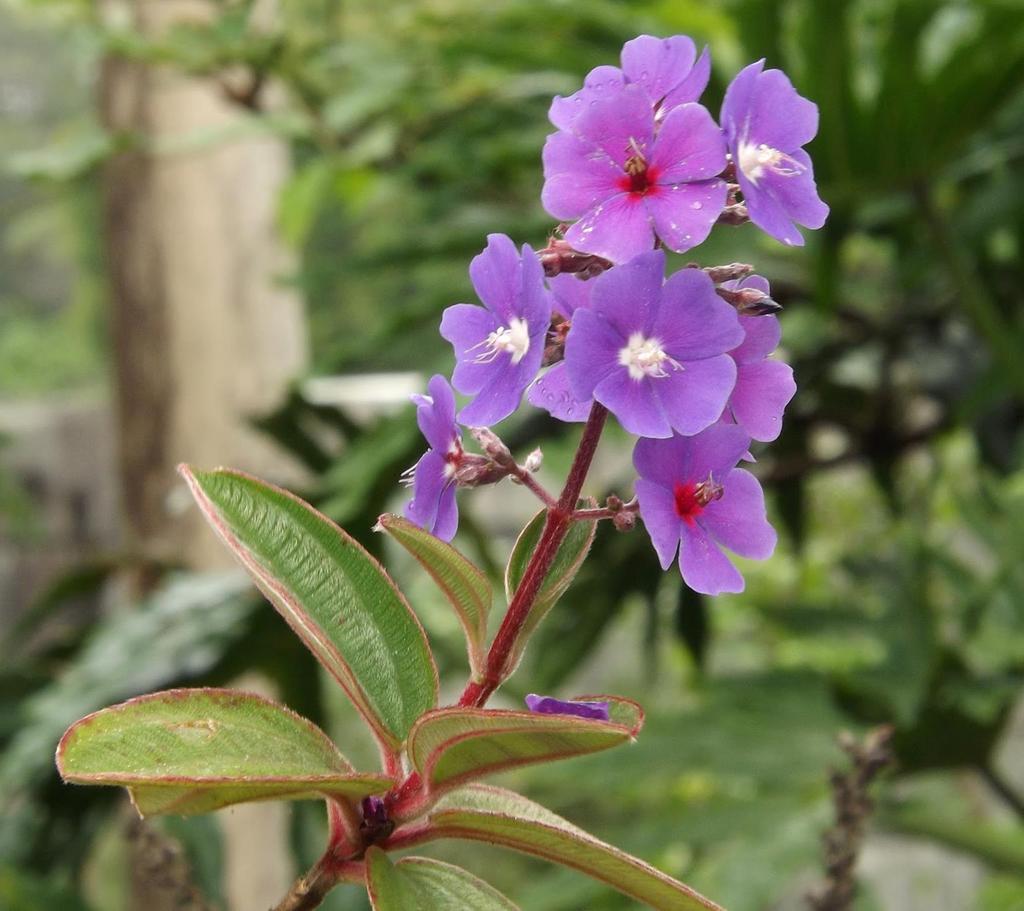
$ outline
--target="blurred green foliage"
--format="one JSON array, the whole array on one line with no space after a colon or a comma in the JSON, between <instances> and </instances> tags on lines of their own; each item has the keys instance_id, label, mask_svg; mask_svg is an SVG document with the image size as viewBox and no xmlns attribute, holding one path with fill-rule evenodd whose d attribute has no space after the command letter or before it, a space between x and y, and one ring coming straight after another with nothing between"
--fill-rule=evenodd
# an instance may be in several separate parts
<instances>
[{"instance_id":1,"label":"blurred green foliage","mask_svg":"<svg viewBox=\"0 0 1024 911\"><path fill-rule=\"evenodd\" d=\"M660 572L644 534L599 534L592 558L540 631L509 690L615 690L650 705L652 718L635 748L522 775L515 785L738 911L766 909L820 875L819 833L829 822L827 767L841 759L832 742L840 728L894 722L900 769L886 789L876 824L968 852L990 871L979 902L985 910L1019 908L1024 890L1024 807L1000 754L1024 676L1024 468L1021 443L1024 396L1024 8L1018 0L649 0L633 2L422 0L373 5L339 0L281 0L277 22L257 27L250 2L222 2L212 24L178 29L156 44L123 27L101 28L89 2L21 1L34 17L57 11L87 57L114 52L214 75L232 66L234 92L256 128L290 141L296 169L279 202L280 231L301 257L294 281L309 306L317 372L450 368L450 353L435 332L442 307L471 297L465 266L492 230L538 246L553 226L538 204L548 99L573 90L591 66L614 61L622 42L638 33L687 33L712 45L716 67L706 101L714 113L730 77L747 61L765 56L821 106L821 133L810 149L832 218L803 251L783 249L750 227L719 231L697 254L703 262L754 261L784 305L785 342L801 387L781 439L757 458L784 541L771 563L747 566L748 594L707 601ZM196 596L208 582L176 580L134 614L23 647L0 670L0 793L16 795L0 821L0 898L15 908L74 907L65 897L94 870L114 795L57 785L47 744L82 711L140 691L188 681L220 682L251 666L272 674L290 706L326 723L354 759L373 754L352 738L352 719L267 608L234 592L215 605ZM101 273L94 255L96 164L135 137L108 137L86 123L43 154L20 154L0 184L0 378L35 389L69 384L101 371ZM421 447L409 412L362 427L347 414L294 397L259 425L317 473L308 495L373 550L383 543L367 529L394 500L395 479ZM494 870L493 855L472 848L464 854L529 909L622 908L621 900L575 876L523 861ZM389 552L403 585L423 612L445 675L463 673L459 632L414 566ZM505 439L522 451L541 442L552 477L565 462L574 433L536 414L509 421ZM460 545L499 579L510 541L492 538L468 495ZM292 813L297 864L310 864L320 850L321 810L311 804ZM198 861L215 855L210 827L189 821L173 828ZM629 493L623 458L608 458L608 488ZM180 611L180 638L145 634ZM27 32L0 30L0 49L23 45ZM329 907L354 910L361 899L340 890ZM5 153L44 136L3 137ZM978 788L994 796L1000 811L983 810ZM61 598L51 598L42 613L61 619ZM0 54L3 72L31 65ZM59 128L77 119L65 108L53 114ZM94 911L115 907L85 889ZM285 102L269 101L268 84L282 87ZM198 873L216 894L217 870Z\"/></svg>"}]
</instances>

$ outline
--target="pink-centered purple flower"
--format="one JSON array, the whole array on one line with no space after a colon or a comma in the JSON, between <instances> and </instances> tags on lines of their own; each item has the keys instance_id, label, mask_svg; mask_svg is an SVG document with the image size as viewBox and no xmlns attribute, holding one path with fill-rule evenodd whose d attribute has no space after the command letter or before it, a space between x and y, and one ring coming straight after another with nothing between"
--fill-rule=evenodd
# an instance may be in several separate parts
<instances>
[{"instance_id":1,"label":"pink-centered purple flower","mask_svg":"<svg viewBox=\"0 0 1024 911\"><path fill-rule=\"evenodd\" d=\"M620 88L627 83L637 84L643 89L658 120L678 105L698 100L709 82L711 65L709 51L706 46L698 60L695 43L688 37L682 35L664 38L642 35L624 44L621 54L622 67L600 66L591 71L586 78L582 89L567 97L555 96L549 111L549 119L559 130L570 130L575 119L586 107L588 103Z\"/></svg>"},{"instance_id":2,"label":"pink-centered purple flower","mask_svg":"<svg viewBox=\"0 0 1024 911\"><path fill-rule=\"evenodd\" d=\"M545 182L542 193L544 208L556 218L577 221L567 231L564 238L577 250L622 263L654 247L655 238L679 253L704 242L725 204L727 188L719 176L727 165L724 136L705 108L693 102L674 107L658 121L646 91L638 83L626 83L588 102L583 111L572 120L571 128L549 135L543 151Z\"/></svg>"},{"instance_id":3,"label":"pink-centered purple flower","mask_svg":"<svg viewBox=\"0 0 1024 911\"><path fill-rule=\"evenodd\" d=\"M572 392L580 402L593 398L609 409L627 431L646 437L668 438L674 431L688 436L702 430L720 418L736 379L736 363L725 353L739 345L744 336L734 309L716 294L711 279L699 269L682 269L664 281L665 254L653 250L595 278L589 307L576 311L565 345L565 361Z\"/></svg>"},{"instance_id":4,"label":"pink-centered purple flower","mask_svg":"<svg viewBox=\"0 0 1024 911\"><path fill-rule=\"evenodd\" d=\"M491 426L515 411L525 390L539 371L551 314L551 300L544 284L543 266L532 249L524 244L521 255L507 235L491 234L485 249L472 260L469 273L477 294L484 306L458 304L445 309L441 324L441 335L453 345L457 361L452 384L461 392L475 398L458 413L461 424L476 426Z\"/></svg>"},{"instance_id":5,"label":"pink-centered purple flower","mask_svg":"<svg viewBox=\"0 0 1024 911\"><path fill-rule=\"evenodd\" d=\"M442 375L434 375L428 383L428 395L413 395L412 399L417 407L417 422L430 447L410 471L413 495L405 510L406 517L443 540L450 541L456 532L458 521L458 513L456 501L456 469L464 454L461 439L461 431L455 419L455 399L451 387Z\"/></svg>"},{"instance_id":6,"label":"pink-centered purple flower","mask_svg":"<svg viewBox=\"0 0 1024 911\"><path fill-rule=\"evenodd\" d=\"M531 385L527 393L527 399L533 405L547 411L556 419L567 422L583 422L588 418L592 403L592 399L580 400L572 392L564 360L554 364ZM591 291L595 280L582 280L570 273L563 273L548 279L548 286L551 292L554 313L562 324L570 323L576 311L589 305Z\"/></svg>"},{"instance_id":7,"label":"pink-centered purple flower","mask_svg":"<svg viewBox=\"0 0 1024 911\"><path fill-rule=\"evenodd\" d=\"M776 533L767 520L763 492L752 474L735 466L749 446L749 438L738 425L719 423L692 437L675 436L666 440L642 439L636 444L633 460L640 477L635 484L641 515L664 570L678 557L680 572L687 586L698 592L710 595L744 591L744 579L720 548L724 547L741 556L759 559L770 557L776 545Z\"/></svg>"},{"instance_id":8,"label":"pink-centered purple flower","mask_svg":"<svg viewBox=\"0 0 1024 911\"><path fill-rule=\"evenodd\" d=\"M736 170L737 178L751 221L767 233L787 245L801 245L805 242L797 224L816 229L824 225L829 209L818 196L811 160L802 147L815 137L818 126L818 109L815 104L799 95L786 75L778 69L763 70L763 59L743 69L728 87L721 111L721 121Z\"/></svg>"},{"instance_id":9,"label":"pink-centered purple flower","mask_svg":"<svg viewBox=\"0 0 1024 911\"><path fill-rule=\"evenodd\" d=\"M553 697L530 694L525 697L526 705L531 712L542 714L566 715L596 720L609 721L609 701L559 700Z\"/></svg>"},{"instance_id":10,"label":"pink-centered purple flower","mask_svg":"<svg viewBox=\"0 0 1024 911\"><path fill-rule=\"evenodd\" d=\"M745 335L741 344L729 352L737 367L736 383L726 409L726 417L738 423L752 439L764 442L774 441L781 431L784 410L796 391L792 367L770 357L778 346L781 336L781 327L777 318L772 315L759 316L740 316L739 321ZM725 283L725 287L732 289L751 287L770 295L769 282L761 276L753 275L744 279Z\"/></svg>"}]
</instances>

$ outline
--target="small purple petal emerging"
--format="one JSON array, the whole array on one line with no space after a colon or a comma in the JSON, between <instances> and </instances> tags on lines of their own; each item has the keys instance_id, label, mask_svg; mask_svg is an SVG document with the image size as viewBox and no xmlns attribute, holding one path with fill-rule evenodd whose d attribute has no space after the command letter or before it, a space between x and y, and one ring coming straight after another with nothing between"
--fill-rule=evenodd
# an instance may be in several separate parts
<instances>
[{"instance_id":1,"label":"small purple petal emerging","mask_svg":"<svg viewBox=\"0 0 1024 911\"><path fill-rule=\"evenodd\" d=\"M428 384L429 395L411 396L417 407L417 422L430 447L411 470L413 495L405 510L406 517L443 540L449 541L454 535L459 521L455 497L455 468L463 453L460 430L455 421L455 401L453 392L444 377L435 374Z\"/></svg>"},{"instance_id":2,"label":"small purple petal emerging","mask_svg":"<svg viewBox=\"0 0 1024 911\"><path fill-rule=\"evenodd\" d=\"M765 560L773 552L777 537L766 517L764 499L759 483L750 473L734 467L750 443L742 428L734 424L718 423L692 437L674 436L666 440L640 439L634 451L634 464L641 477L635 484L641 515L663 568L668 568L678 552L680 570L685 583L697 592L713 595L744 590L743 578L721 550L723 546L742 556Z\"/></svg>"},{"instance_id":3,"label":"small purple petal emerging","mask_svg":"<svg viewBox=\"0 0 1024 911\"><path fill-rule=\"evenodd\" d=\"M573 393L569 382L565 363L563 361L553 365L531 385L527 393L528 401L533 405L549 412L555 419L566 422L583 422L587 420L592 406L592 400L581 401Z\"/></svg>"},{"instance_id":4,"label":"small purple petal emerging","mask_svg":"<svg viewBox=\"0 0 1024 911\"><path fill-rule=\"evenodd\" d=\"M726 148L722 133L704 108L692 102L677 105L667 112L656 110L640 82L626 82L591 97L564 132L549 137L544 153L545 184L541 199L548 212L559 219L580 219L566 234L566 239L575 249L622 263L654 247L655 234L671 249L682 252L704 241L725 205L727 186L718 176L726 168ZM644 70L651 85L664 83L663 76Z\"/></svg>"},{"instance_id":5,"label":"small purple petal emerging","mask_svg":"<svg viewBox=\"0 0 1024 911\"><path fill-rule=\"evenodd\" d=\"M624 44L621 55L621 69L606 65L595 68L586 77L583 88L567 98L556 96L549 111L549 118L557 129L568 131L590 101L604 97L618 90L625 84L635 84L641 88L659 120L676 106L698 100L708 84L711 69L709 52L706 47L698 60L693 40L682 35L665 38L642 35Z\"/></svg>"},{"instance_id":6,"label":"small purple petal emerging","mask_svg":"<svg viewBox=\"0 0 1024 911\"><path fill-rule=\"evenodd\" d=\"M751 220L769 234L787 245L801 245L805 242L797 224L816 229L823 225L829 211L818 195L810 159L801 147L815 137L818 125L818 107L797 93L788 78L779 70L763 70L763 60L746 67L737 75L727 90L721 112L721 122L736 169L737 177Z\"/></svg>"},{"instance_id":7,"label":"small purple petal emerging","mask_svg":"<svg viewBox=\"0 0 1024 911\"><path fill-rule=\"evenodd\" d=\"M551 697L528 694L525 699L526 705L531 712L542 714L566 715L603 721L609 721L609 703L605 701L564 701Z\"/></svg>"},{"instance_id":8,"label":"small purple petal emerging","mask_svg":"<svg viewBox=\"0 0 1024 911\"><path fill-rule=\"evenodd\" d=\"M743 340L736 312L716 295L711 279L699 270L684 270L663 284L665 255L660 251L651 251L596 278L589 307L576 312L565 344L565 361L571 390L579 402L594 398L613 412L626 430L642 436L668 438L674 432L694 434L715 422L721 415L736 378L735 364L725 353Z\"/></svg>"},{"instance_id":9,"label":"small purple petal emerging","mask_svg":"<svg viewBox=\"0 0 1024 911\"><path fill-rule=\"evenodd\" d=\"M539 371L551 314L551 298L544 284L543 268L533 250L524 244L520 254L506 235L491 234L484 251L473 259L470 268L471 279L484 307L460 304L447 308L442 318L441 333L453 346L458 363L452 381L460 391L476 397L457 415L461 423L476 426L489 426L503 419L515 411L525 390Z\"/></svg>"},{"instance_id":10,"label":"small purple petal emerging","mask_svg":"<svg viewBox=\"0 0 1024 911\"><path fill-rule=\"evenodd\" d=\"M781 433L783 412L797 390L792 369L782 362L769 359L780 341L781 331L778 319L773 316L740 317L739 322L745 333L744 341L729 353L737 367L737 379L726 410L727 416L743 427L752 439L764 442L774 441ZM771 293L767 281L756 274L740 281L725 283L728 288L754 287L766 293Z\"/></svg>"}]
</instances>

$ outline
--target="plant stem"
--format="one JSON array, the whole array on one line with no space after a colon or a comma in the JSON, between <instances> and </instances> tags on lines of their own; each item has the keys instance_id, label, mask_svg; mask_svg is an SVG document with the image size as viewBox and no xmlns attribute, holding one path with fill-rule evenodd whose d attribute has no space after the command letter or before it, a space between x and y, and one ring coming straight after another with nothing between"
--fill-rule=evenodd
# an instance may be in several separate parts
<instances>
[{"instance_id":1,"label":"plant stem","mask_svg":"<svg viewBox=\"0 0 1024 911\"><path fill-rule=\"evenodd\" d=\"M545 523L539 540L488 653L483 680L470 680L459 701L460 706L482 707L508 674L507 663L520 631L532 608L548 571L570 526L581 491L595 454L607 415L607 410L595 401L563 489L557 502L548 507Z\"/></svg>"},{"instance_id":2,"label":"plant stem","mask_svg":"<svg viewBox=\"0 0 1024 911\"><path fill-rule=\"evenodd\" d=\"M273 911L311 911L320 905L328 893L337 884L337 877L329 869L322 859L304 875L295 882L283 900L274 907Z\"/></svg>"}]
</instances>

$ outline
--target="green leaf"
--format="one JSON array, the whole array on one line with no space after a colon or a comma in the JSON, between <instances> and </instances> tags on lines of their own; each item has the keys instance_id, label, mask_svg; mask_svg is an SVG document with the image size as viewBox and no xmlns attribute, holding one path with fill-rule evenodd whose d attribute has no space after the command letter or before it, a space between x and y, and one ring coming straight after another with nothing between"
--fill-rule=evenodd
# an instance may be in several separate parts
<instances>
[{"instance_id":1,"label":"green leaf","mask_svg":"<svg viewBox=\"0 0 1024 911\"><path fill-rule=\"evenodd\" d=\"M492 600L491 584L485 574L452 546L404 518L390 514L383 514L378 521L377 528L386 532L407 550L423 566L452 605L466 635L470 666L474 676L482 673L484 666L484 645L486 640L488 616Z\"/></svg>"},{"instance_id":2,"label":"green leaf","mask_svg":"<svg viewBox=\"0 0 1024 911\"><path fill-rule=\"evenodd\" d=\"M394 782L385 775L356 772L323 732L308 720L275 703L255 695L223 689L178 689L140 697L89 715L72 725L60 741L56 756L58 771L67 782L126 786L140 814L172 813L181 815L203 813L240 802L278 798L311 799L328 795L357 798L387 790Z\"/></svg>"},{"instance_id":3,"label":"green leaf","mask_svg":"<svg viewBox=\"0 0 1024 911\"><path fill-rule=\"evenodd\" d=\"M526 618L511 649L508 667L511 671L516 666L531 635L558 600L568 588L586 557L596 534L597 523L593 520L572 522L543 581L534 604ZM505 581L506 597L511 600L524 575L526 568L542 534L546 518L546 511L542 510L527 525L519 535L506 568Z\"/></svg>"},{"instance_id":4,"label":"green leaf","mask_svg":"<svg viewBox=\"0 0 1024 911\"><path fill-rule=\"evenodd\" d=\"M180 469L207 520L255 579L256 584L325 668L334 676L382 743L393 749L400 745L418 716L437 705L438 676L423 628L390 578L364 548L320 513L294 495L239 472L225 469L197 473L184 465Z\"/></svg>"},{"instance_id":5,"label":"green leaf","mask_svg":"<svg viewBox=\"0 0 1024 911\"><path fill-rule=\"evenodd\" d=\"M663 911L722 911L720 907L685 885L644 862L597 839L541 806L516 793L503 789L473 784L445 796L435 807L430 816L432 836L476 840L503 846L573 868L607 884L633 898Z\"/></svg>"},{"instance_id":6,"label":"green leaf","mask_svg":"<svg viewBox=\"0 0 1024 911\"><path fill-rule=\"evenodd\" d=\"M409 737L409 755L414 766L431 788L449 788L488 774L530 764L542 763L604 750L632 740L644 722L641 706L629 700L606 696L588 696L579 698L609 701L613 721L606 722L563 715L547 715L528 712L463 708L440 709L426 714L415 725Z\"/></svg>"},{"instance_id":7,"label":"green leaf","mask_svg":"<svg viewBox=\"0 0 1024 911\"><path fill-rule=\"evenodd\" d=\"M367 887L374 911L445 911L455 908L471 911L517 911L516 906L488 884L457 866L422 857L407 857L394 864L380 848L371 847L366 853Z\"/></svg>"}]
</instances>

